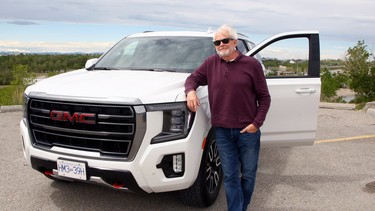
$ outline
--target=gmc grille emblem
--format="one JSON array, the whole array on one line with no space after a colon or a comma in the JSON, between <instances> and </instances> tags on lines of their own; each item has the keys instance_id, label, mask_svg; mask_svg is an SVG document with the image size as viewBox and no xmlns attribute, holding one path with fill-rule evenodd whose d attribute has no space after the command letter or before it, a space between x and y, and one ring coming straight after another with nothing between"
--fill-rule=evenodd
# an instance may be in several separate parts
<instances>
[{"instance_id":1,"label":"gmc grille emblem","mask_svg":"<svg viewBox=\"0 0 375 211\"><path fill-rule=\"evenodd\" d=\"M89 124L93 124L97 123L95 121L96 117L95 114L91 113L84 113L76 112L72 114L71 115L68 111L64 111L52 110L50 113L50 119L56 121L62 121L66 122L68 121L72 123L72 124L76 123Z\"/></svg>"}]
</instances>

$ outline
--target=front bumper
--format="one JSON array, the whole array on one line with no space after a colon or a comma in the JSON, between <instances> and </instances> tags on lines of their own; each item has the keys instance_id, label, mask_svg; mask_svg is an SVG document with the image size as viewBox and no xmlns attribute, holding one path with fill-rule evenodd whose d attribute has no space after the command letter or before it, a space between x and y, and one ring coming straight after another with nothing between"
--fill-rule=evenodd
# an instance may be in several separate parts
<instances>
[{"instance_id":1,"label":"front bumper","mask_svg":"<svg viewBox=\"0 0 375 211\"><path fill-rule=\"evenodd\" d=\"M115 171L111 170L99 169L90 167L86 169L87 171L88 181L95 183L103 184L114 188L134 192L144 192L138 185L131 172L127 171ZM41 158L31 156L31 162L32 168L48 176L54 177L58 179L67 180L67 178L61 177L57 175L56 165L57 165L55 161L46 160Z\"/></svg>"},{"instance_id":2,"label":"front bumper","mask_svg":"<svg viewBox=\"0 0 375 211\"><path fill-rule=\"evenodd\" d=\"M25 121L21 119L20 126L20 130L23 143L24 155L28 163L35 169L44 174L47 172L50 176L58 178L57 173L57 159L61 158L69 160L75 160L87 163L87 182L100 182L115 188L119 188L135 192L145 192L149 193L156 192L163 192L180 190L189 188L194 182L198 175L202 154L202 143L208 129L202 127L204 124L193 124L192 131L186 138L178 140L156 144L150 144L151 139L161 132L161 128L149 121L147 123L147 130L141 145L134 160L130 161L103 159L93 157L92 154L73 149L63 149L58 147L54 147L50 150L46 150L34 147L31 142L29 130ZM183 175L179 177L167 178L159 165L165 156L180 153L185 155L184 165L185 171ZM147 114L147 119L153 119L158 118L160 114L151 112ZM204 121L205 120L197 118L195 123Z\"/></svg>"}]
</instances>

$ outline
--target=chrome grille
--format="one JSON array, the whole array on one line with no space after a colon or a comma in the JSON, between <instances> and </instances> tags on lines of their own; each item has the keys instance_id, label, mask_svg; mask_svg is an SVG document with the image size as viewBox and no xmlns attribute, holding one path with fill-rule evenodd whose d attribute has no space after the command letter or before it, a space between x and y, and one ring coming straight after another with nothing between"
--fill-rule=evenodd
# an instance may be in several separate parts
<instances>
[{"instance_id":1,"label":"chrome grille","mask_svg":"<svg viewBox=\"0 0 375 211\"><path fill-rule=\"evenodd\" d=\"M54 101L35 99L31 99L28 108L28 117L34 146L48 149L54 146L89 151L98 152L104 155L126 157L128 156L134 139L136 127L136 115L133 107L124 105L112 105L98 104ZM95 116L95 124L89 124L74 120L71 115L84 113ZM65 119L56 120L50 116L51 111L61 111L69 116Z\"/></svg>"}]
</instances>

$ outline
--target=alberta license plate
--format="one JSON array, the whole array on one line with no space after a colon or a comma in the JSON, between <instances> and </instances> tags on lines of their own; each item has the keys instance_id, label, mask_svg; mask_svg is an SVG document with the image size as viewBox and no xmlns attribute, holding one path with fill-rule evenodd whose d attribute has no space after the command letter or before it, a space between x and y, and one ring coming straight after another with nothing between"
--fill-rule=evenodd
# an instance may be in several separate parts
<instances>
[{"instance_id":1,"label":"alberta license plate","mask_svg":"<svg viewBox=\"0 0 375 211\"><path fill-rule=\"evenodd\" d=\"M83 162L79 162L66 160L58 159L57 162L57 167L58 175L61 176L76 179L82 180L86 180L87 179L86 172L86 164Z\"/></svg>"}]
</instances>

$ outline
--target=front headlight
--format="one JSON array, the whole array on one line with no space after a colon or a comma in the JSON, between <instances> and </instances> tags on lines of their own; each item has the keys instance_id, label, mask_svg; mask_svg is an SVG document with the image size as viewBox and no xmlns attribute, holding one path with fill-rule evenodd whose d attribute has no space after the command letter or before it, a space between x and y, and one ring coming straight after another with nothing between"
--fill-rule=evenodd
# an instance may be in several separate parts
<instances>
[{"instance_id":1,"label":"front headlight","mask_svg":"<svg viewBox=\"0 0 375 211\"><path fill-rule=\"evenodd\" d=\"M155 111L163 111L163 121L162 132L153 138L151 141L152 144L157 143L165 142L184 138L188 135L190 128L193 122L194 116L195 113L191 113L187 107L185 102L177 102L179 103L160 104L146 105L146 109L148 112Z\"/></svg>"},{"instance_id":2,"label":"front headlight","mask_svg":"<svg viewBox=\"0 0 375 211\"><path fill-rule=\"evenodd\" d=\"M27 123L27 108L29 100L28 96L25 94L24 93L22 108L23 106L23 120L26 125Z\"/></svg>"}]
</instances>

